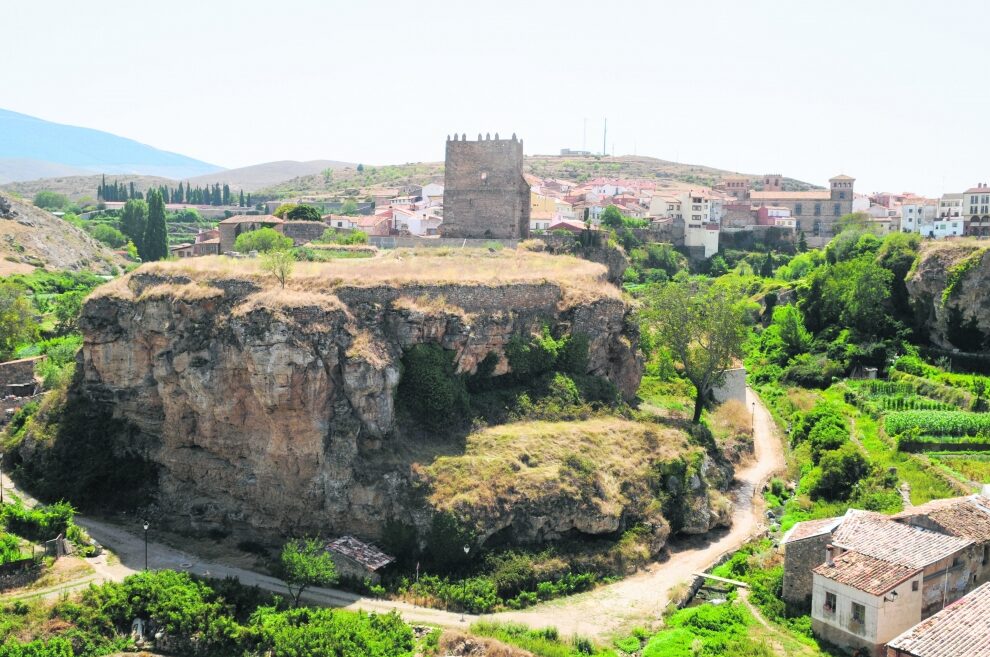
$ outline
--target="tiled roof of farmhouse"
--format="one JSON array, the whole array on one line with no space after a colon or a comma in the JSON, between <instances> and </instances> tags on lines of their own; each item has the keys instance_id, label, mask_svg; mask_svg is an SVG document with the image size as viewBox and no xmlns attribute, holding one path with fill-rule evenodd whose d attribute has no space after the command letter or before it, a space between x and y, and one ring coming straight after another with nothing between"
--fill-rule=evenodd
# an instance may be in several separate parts
<instances>
[{"instance_id":1,"label":"tiled roof of farmhouse","mask_svg":"<svg viewBox=\"0 0 990 657\"><path fill-rule=\"evenodd\" d=\"M990 657L990 608L990 582L981 586L889 642L888 646L904 653L921 657Z\"/></svg>"},{"instance_id":2,"label":"tiled roof of farmhouse","mask_svg":"<svg viewBox=\"0 0 990 657\"><path fill-rule=\"evenodd\" d=\"M912 517L923 516L928 518L944 529L946 533L978 542L990 541L990 498L982 495L973 495L967 497L935 500L896 514L893 518L909 522Z\"/></svg>"},{"instance_id":3,"label":"tiled roof of farmhouse","mask_svg":"<svg viewBox=\"0 0 990 657\"><path fill-rule=\"evenodd\" d=\"M834 532L831 540L832 544L847 550L853 550L869 556L912 568L923 568L930 564L946 558L972 544L971 540L947 535L904 524L878 513L850 509Z\"/></svg>"},{"instance_id":4,"label":"tiled roof of farmhouse","mask_svg":"<svg viewBox=\"0 0 990 657\"><path fill-rule=\"evenodd\" d=\"M794 542L831 532L843 519L843 517L833 517L796 523L783 537L780 544L785 544Z\"/></svg>"},{"instance_id":5,"label":"tiled roof of farmhouse","mask_svg":"<svg viewBox=\"0 0 990 657\"><path fill-rule=\"evenodd\" d=\"M838 583L843 584L874 595L882 595L919 572L920 569L895 564L854 551L850 551L836 557L831 565L824 563L815 568L813 572Z\"/></svg>"}]
</instances>

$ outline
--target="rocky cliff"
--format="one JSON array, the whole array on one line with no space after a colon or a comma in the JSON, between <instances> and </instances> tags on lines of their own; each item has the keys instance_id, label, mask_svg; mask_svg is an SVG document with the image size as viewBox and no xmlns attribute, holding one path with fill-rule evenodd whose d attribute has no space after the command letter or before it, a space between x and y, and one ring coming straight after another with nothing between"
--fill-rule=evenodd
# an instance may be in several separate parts
<instances>
[{"instance_id":1,"label":"rocky cliff","mask_svg":"<svg viewBox=\"0 0 990 657\"><path fill-rule=\"evenodd\" d=\"M347 531L376 537L388 519L422 527L429 523L430 508L417 503L410 476L415 464L425 464L457 447L409 435L396 420L395 397L403 351L419 343L436 343L453 352L459 372L472 372L490 352L500 356L495 375L508 371L504 350L512 336L530 336L546 326L559 333L582 334L589 340L588 373L609 378L627 397L634 394L640 378L636 332L629 320L630 306L605 279L605 267L573 258L514 253L443 257L400 253L370 260L299 266L284 290L258 270L258 262L211 259L150 265L99 289L86 303L79 323L84 334L79 373L69 396L115 419L114 453L158 464L157 502L165 517L194 528L248 527L270 533Z\"/></svg>"},{"instance_id":2,"label":"rocky cliff","mask_svg":"<svg viewBox=\"0 0 990 657\"><path fill-rule=\"evenodd\" d=\"M985 349L990 341L990 297L987 293L987 286L990 281L990 240L963 240L950 242L924 242L918 260L906 280L910 301L915 312L918 327L928 335L932 342L944 348L975 352Z\"/></svg>"}]
</instances>

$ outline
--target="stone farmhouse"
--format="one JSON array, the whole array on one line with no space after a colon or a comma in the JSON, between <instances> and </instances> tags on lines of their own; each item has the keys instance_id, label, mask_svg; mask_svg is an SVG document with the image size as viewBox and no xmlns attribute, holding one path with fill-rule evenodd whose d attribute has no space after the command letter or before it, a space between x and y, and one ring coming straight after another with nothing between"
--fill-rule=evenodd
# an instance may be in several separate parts
<instances>
[{"instance_id":1,"label":"stone farmhouse","mask_svg":"<svg viewBox=\"0 0 990 657\"><path fill-rule=\"evenodd\" d=\"M446 142L445 173L443 197L443 221L439 228L441 237L466 238L522 239L529 236L531 199L530 186L523 174L523 142L514 135L509 139L500 139L497 132L493 140L489 135L476 141L468 141L463 134L459 140L456 134Z\"/></svg>"},{"instance_id":2,"label":"stone farmhouse","mask_svg":"<svg viewBox=\"0 0 990 657\"><path fill-rule=\"evenodd\" d=\"M883 656L885 643L936 613L990 579L990 492L978 495L936 501L890 516L851 509L842 517L797 523L780 541L785 551L783 597L790 606L810 607L814 633L838 645Z\"/></svg>"}]
</instances>

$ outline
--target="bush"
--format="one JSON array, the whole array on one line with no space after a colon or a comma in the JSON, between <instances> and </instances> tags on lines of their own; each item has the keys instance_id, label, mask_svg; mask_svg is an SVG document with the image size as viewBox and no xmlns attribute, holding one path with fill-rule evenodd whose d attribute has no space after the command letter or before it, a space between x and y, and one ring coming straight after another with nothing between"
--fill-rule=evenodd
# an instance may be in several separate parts
<instances>
[{"instance_id":1,"label":"bush","mask_svg":"<svg viewBox=\"0 0 990 657\"><path fill-rule=\"evenodd\" d=\"M51 210L61 210L67 207L69 203L67 196L51 191L43 190L36 193L33 200L34 205L40 208Z\"/></svg>"},{"instance_id":2,"label":"bush","mask_svg":"<svg viewBox=\"0 0 990 657\"><path fill-rule=\"evenodd\" d=\"M240 234L235 241L234 250L243 253L254 251L261 253L265 253L278 250L287 250L292 248L294 241L271 228L265 227L255 230Z\"/></svg>"},{"instance_id":3,"label":"bush","mask_svg":"<svg viewBox=\"0 0 990 657\"><path fill-rule=\"evenodd\" d=\"M91 232L94 238L112 248L121 248L129 242L129 238L115 228L106 224L101 223L95 226Z\"/></svg>"},{"instance_id":4,"label":"bush","mask_svg":"<svg viewBox=\"0 0 990 657\"><path fill-rule=\"evenodd\" d=\"M308 205L297 205L286 212L284 217L288 220L297 221L308 221L319 222L322 220L322 216L318 208Z\"/></svg>"},{"instance_id":5,"label":"bush","mask_svg":"<svg viewBox=\"0 0 990 657\"><path fill-rule=\"evenodd\" d=\"M812 499L823 499L831 501L845 500L849 498L853 488L868 472L868 464L864 456L854 444L848 442L843 447L823 454L820 461L820 477L814 484L811 490Z\"/></svg>"},{"instance_id":6,"label":"bush","mask_svg":"<svg viewBox=\"0 0 990 657\"><path fill-rule=\"evenodd\" d=\"M826 389L831 385L834 379L840 377L843 373L842 365L823 356L814 356L810 354L801 354L792 359L791 364L784 370L783 381L804 387L811 388Z\"/></svg>"},{"instance_id":7,"label":"bush","mask_svg":"<svg viewBox=\"0 0 990 657\"><path fill-rule=\"evenodd\" d=\"M404 353L402 361L402 373L396 398L411 415L425 425L436 429L466 420L469 400L464 378L457 374L454 359L454 352L446 350L436 344L420 344L412 347Z\"/></svg>"}]
</instances>

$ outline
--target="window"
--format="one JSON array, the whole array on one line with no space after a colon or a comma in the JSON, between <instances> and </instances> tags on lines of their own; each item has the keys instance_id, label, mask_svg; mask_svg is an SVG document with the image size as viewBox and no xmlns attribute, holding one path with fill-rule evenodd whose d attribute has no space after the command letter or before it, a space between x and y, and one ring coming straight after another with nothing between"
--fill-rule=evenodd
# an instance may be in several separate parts
<instances>
[{"instance_id":1,"label":"window","mask_svg":"<svg viewBox=\"0 0 990 657\"><path fill-rule=\"evenodd\" d=\"M920 581L916 580L912 582L912 591L916 592L917 591L919 590L919 582Z\"/></svg>"},{"instance_id":2,"label":"window","mask_svg":"<svg viewBox=\"0 0 990 657\"><path fill-rule=\"evenodd\" d=\"M798 204L795 204L794 214L797 216L802 214L802 204L800 203L796 203Z\"/></svg>"},{"instance_id":3,"label":"window","mask_svg":"<svg viewBox=\"0 0 990 657\"><path fill-rule=\"evenodd\" d=\"M952 563L952 567L957 567L961 564L960 559L957 555L957 557L953 557Z\"/></svg>"},{"instance_id":4,"label":"window","mask_svg":"<svg viewBox=\"0 0 990 657\"><path fill-rule=\"evenodd\" d=\"M839 193L839 197L841 200L845 200L846 198L846 192L844 191L840 191Z\"/></svg>"},{"instance_id":5,"label":"window","mask_svg":"<svg viewBox=\"0 0 990 657\"><path fill-rule=\"evenodd\" d=\"M854 602L851 603L852 618L852 622L858 624L863 624L865 621L865 607L861 604Z\"/></svg>"},{"instance_id":6,"label":"window","mask_svg":"<svg viewBox=\"0 0 990 657\"><path fill-rule=\"evenodd\" d=\"M485 180L486 182L488 177L488 173L487 171L483 171L482 173L481 171L481 179L484 183Z\"/></svg>"},{"instance_id":7,"label":"window","mask_svg":"<svg viewBox=\"0 0 990 657\"><path fill-rule=\"evenodd\" d=\"M983 557L982 562L985 566L990 560L990 545L984 545L983 552Z\"/></svg>"},{"instance_id":8,"label":"window","mask_svg":"<svg viewBox=\"0 0 990 657\"><path fill-rule=\"evenodd\" d=\"M816 203L814 207L814 215L816 216L820 216L822 212L822 204L820 203Z\"/></svg>"},{"instance_id":9,"label":"window","mask_svg":"<svg viewBox=\"0 0 990 657\"><path fill-rule=\"evenodd\" d=\"M826 592L825 597L825 602L823 607L823 611L827 614L834 614L836 609L837 602L835 594L830 592Z\"/></svg>"},{"instance_id":10,"label":"window","mask_svg":"<svg viewBox=\"0 0 990 657\"><path fill-rule=\"evenodd\" d=\"M835 203L833 209L833 214L837 217L841 216L841 206L839 203Z\"/></svg>"}]
</instances>

